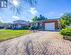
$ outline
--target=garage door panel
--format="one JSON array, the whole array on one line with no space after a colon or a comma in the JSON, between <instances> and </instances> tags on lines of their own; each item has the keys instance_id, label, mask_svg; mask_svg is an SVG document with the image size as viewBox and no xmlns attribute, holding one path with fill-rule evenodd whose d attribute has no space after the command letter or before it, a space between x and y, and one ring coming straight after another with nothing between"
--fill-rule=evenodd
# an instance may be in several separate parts
<instances>
[{"instance_id":1,"label":"garage door panel","mask_svg":"<svg viewBox=\"0 0 71 55\"><path fill-rule=\"evenodd\" d=\"M45 23L45 30L55 30L55 23Z\"/></svg>"}]
</instances>

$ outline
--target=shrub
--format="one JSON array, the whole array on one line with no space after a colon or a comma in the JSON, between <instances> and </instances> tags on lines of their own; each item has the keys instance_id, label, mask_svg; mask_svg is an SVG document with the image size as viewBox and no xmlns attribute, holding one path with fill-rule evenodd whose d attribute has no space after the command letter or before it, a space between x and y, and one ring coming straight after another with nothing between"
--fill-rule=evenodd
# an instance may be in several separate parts
<instances>
[{"instance_id":1,"label":"shrub","mask_svg":"<svg viewBox=\"0 0 71 55\"><path fill-rule=\"evenodd\" d=\"M29 30L30 27L29 26L25 26L21 28L24 30Z\"/></svg>"},{"instance_id":2,"label":"shrub","mask_svg":"<svg viewBox=\"0 0 71 55\"><path fill-rule=\"evenodd\" d=\"M30 29L33 30L38 30L38 27L34 26L31 26Z\"/></svg>"},{"instance_id":3,"label":"shrub","mask_svg":"<svg viewBox=\"0 0 71 55\"><path fill-rule=\"evenodd\" d=\"M62 29L65 28L71 24L71 13L65 13L65 14L61 16L60 23L61 21L61 27Z\"/></svg>"},{"instance_id":4,"label":"shrub","mask_svg":"<svg viewBox=\"0 0 71 55\"><path fill-rule=\"evenodd\" d=\"M64 29L63 29L59 32L64 36L71 36L71 28L66 28Z\"/></svg>"}]
</instances>

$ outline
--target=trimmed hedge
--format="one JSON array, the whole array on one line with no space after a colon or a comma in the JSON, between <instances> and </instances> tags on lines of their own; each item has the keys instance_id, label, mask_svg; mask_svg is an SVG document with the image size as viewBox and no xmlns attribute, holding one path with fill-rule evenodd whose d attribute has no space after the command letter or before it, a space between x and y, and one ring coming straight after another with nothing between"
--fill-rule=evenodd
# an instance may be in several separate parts
<instances>
[{"instance_id":1,"label":"trimmed hedge","mask_svg":"<svg viewBox=\"0 0 71 55\"><path fill-rule=\"evenodd\" d=\"M71 28L66 28L64 29L63 29L59 32L64 36L71 36Z\"/></svg>"}]
</instances>

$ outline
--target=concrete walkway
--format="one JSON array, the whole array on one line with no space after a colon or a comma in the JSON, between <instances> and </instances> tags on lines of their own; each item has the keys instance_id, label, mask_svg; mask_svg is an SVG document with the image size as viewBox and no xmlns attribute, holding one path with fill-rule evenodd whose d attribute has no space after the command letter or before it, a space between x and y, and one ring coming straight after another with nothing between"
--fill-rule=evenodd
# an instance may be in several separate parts
<instances>
[{"instance_id":1,"label":"concrete walkway","mask_svg":"<svg viewBox=\"0 0 71 55\"><path fill-rule=\"evenodd\" d=\"M29 35L24 36L17 38L6 41L0 43L0 55L71 55L71 42L66 40L63 40L61 35L57 32L45 32L47 31L44 32L40 31L42 32L33 33Z\"/></svg>"}]
</instances>

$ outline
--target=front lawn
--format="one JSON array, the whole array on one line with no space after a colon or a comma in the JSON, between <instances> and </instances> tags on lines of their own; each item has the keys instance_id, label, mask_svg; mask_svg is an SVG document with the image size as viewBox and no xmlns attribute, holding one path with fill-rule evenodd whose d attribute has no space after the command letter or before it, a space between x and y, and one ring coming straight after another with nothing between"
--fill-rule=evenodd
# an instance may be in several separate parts
<instances>
[{"instance_id":1,"label":"front lawn","mask_svg":"<svg viewBox=\"0 0 71 55\"><path fill-rule=\"evenodd\" d=\"M30 34L31 32L27 30L0 30L0 41L8 40L14 38L19 37L23 35Z\"/></svg>"}]
</instances>

